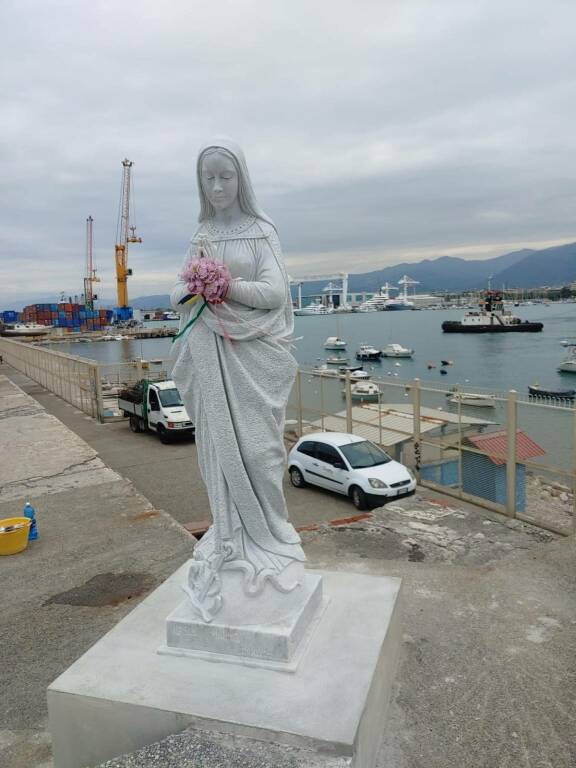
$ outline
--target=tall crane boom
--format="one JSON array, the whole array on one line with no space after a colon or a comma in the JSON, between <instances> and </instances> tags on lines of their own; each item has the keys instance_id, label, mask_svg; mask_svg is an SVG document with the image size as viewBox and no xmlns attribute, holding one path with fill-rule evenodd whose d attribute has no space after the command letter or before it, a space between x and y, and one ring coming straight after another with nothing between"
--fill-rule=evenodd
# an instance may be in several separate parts
<instances>
[{"instance_id":1,"label":"tall crane boom","mask_svg":"<svg viewBox=\"0 0 576 768\"><path fill-rule=\"evenodd\" d=\"M100 278L96 276L96 271L93 264L93 219L90 215L86 221L86 258L84 284L84 298L85 304L88 309L93 309L94 304L94 300L98 298L94 292L93 285L96 282L100 282Z\"/></svg>"},{"instance_id":2,"label":"tall crane boom","mask_svg":"<svg viewBox=\"0 0 576 768\"><path fill-rule=\"evenodd\" d=\"M117 241L115 247L115 259L119 316L124 315L129 315L128 306L128 290L127 281L132 272L128 267L128 243L141 243L142 239L136 235L136 227L130 225L131 172L133 162L125 158L122 162L123 169L119 217L117 232ZM128 319L126 316L120 319Z\"/></svg>"}]
</instances>

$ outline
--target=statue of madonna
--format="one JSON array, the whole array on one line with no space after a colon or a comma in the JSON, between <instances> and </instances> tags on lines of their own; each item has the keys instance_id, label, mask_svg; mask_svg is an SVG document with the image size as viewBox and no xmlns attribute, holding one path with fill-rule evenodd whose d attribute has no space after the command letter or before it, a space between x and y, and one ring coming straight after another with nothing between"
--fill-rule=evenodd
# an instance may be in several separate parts
<instances>
[{"instance_id":1,"label":"statue of madonna","mask_svg":"<svg viewBox=\"0 0 576 768\"><path fill-rule=\"evenodd\" d=\"M223 571L238 571L245 596L259 594L268 583L280 594L291 590L299 583L305 558L297 532L288 520L282 484L286 455L283 440L285 408L298 366L286 343L294 327L289 284L274 223L261 209L255 197L242 149L229 139L218 139L201 147L197 162L197 179L200 202L199 224L184 263L197 255L199 247L209 245L212 257L226 264L233 278L223 303L207 305L192 326L175 342L173 377L195 426L200 470L208 492L213 524L196 546L185 590L202 619L209 622L227 599L222 580ZM181 313L181 330L187 326L198 304L180 304L189 291L181 278L171 292L172 307Z\"/></svg>"}]
</instances>

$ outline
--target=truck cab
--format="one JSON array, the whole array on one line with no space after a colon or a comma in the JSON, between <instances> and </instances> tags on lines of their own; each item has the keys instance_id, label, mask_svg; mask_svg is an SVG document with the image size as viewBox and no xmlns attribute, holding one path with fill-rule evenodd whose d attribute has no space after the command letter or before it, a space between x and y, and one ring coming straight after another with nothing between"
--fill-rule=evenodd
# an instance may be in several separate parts
<instances>
[{"instance_id":1,"label":"truck cab","mask_svg":"<svg viewBox=\"0 0 576 768\"><path fill-rule=\"evenodd\" d=\"M177 434L194 432L194 427L183 403L180 395L173 381L160 382L149 386L147 391L148 397L148 412L147 417L149 429L157 432L160 438L173 436Z\"/></svg>"},{"instance_id":2,"label":"truck cab","mask_svg":"<svg viewBox=\"0 0 576 768\"><path fill-rule=\"evenodd\" d=\"M172 380L153 382L143 380L133 389L134 397L119 397L119 407L125 417L129 417L131 431L138 432L149 430L156 432L162 442L169 442L171 438L179 434L194 434L195 428L187 412L177 388Z\"/></svg>"}]
</instances>

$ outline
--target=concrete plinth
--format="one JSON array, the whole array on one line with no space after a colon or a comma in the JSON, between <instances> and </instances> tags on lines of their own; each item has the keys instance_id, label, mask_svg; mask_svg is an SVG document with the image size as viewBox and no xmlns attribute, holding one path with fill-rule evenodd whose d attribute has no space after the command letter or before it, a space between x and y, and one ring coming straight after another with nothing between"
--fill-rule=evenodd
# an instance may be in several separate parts
<instances>
[{"instance_id":1,"label":"concrete plinth","mask_svg":"<svg viewBox=\"0 0 576 768\"><path fill-rule=\"evenodd\" d=\"M165 618L180 605L186 565L181 568L52 684L48 690L48 705L56 768L81 768L95 765L181 731L187 727L299 747L350 758L353 768L373 768L376 760L400 642L399 594L400 581L396 579L327 571L309 572L322 576L326 607L310 636L294 673L267 668L156 653L165 641Z\"/></svg>"}]
</instances>

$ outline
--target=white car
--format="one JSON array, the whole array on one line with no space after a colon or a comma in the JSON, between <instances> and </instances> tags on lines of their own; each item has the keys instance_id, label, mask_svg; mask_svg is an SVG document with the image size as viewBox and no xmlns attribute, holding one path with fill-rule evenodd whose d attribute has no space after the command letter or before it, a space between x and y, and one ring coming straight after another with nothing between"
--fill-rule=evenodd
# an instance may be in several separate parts
<instances>
[{"instance_id":1,"label":"white car","mask_svg":"<svg viewBox=\"0 0 576 768\"><path fill-rule=\"evenodd\" d=\"M313 484L350 497L356 508L361 509L382 505L387 499L413 493L416 487L416 480L410 471L402 464L394 460L377 445L361 437L346 433L321 432L307 435L301 438L289 453L288 468L291 483L296 487Z\"/></svg>"}]
</instances>

